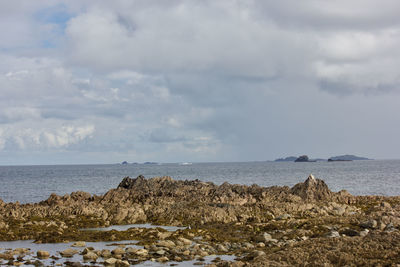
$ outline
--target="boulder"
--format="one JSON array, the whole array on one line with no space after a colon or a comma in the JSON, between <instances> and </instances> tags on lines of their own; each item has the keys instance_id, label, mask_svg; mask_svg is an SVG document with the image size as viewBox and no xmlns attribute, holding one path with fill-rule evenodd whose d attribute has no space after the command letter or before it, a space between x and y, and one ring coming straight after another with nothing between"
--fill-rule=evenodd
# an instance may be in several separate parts
<instances>
[{"instance_id":1,"label":"boulder","mask_svg":"<svg viewBox=\"0 0 400 267\"><path fill-rule=\"evenodd\" d=\"M76 253L77 255L78 251L74 249L70 248L67 249L63 251L59 252L62 257L73 257Z\"/></svg>"},{"instance_id":2,"label":"boulder","mask_svg":"<svg viewBox=\"0 0 400 267\"><path fill-rule=\"evenodd\" d=\"M114 265L116 264L118 260L115 258L109 258L105 260L104 263L106 265Z\"/></svg>"},{"instance_id":3,"label":"boulder","mask_svg":"<svg viewBox=\"0 0 400 267\"><path fill-rule=\"evenodd\" d=\"M50 253L47 251L42 250L38 250L37 253L37 257L41 259L45 259L49 257L50 257Z\"/></svg>"},{"instance_id":4,"label":"boulder","mask_svg":"<svg viewBox=\"0 0 400 267\"><path fill-rule=\"evenodd\" d=\"M83 259L86 260L90 260L90 261L94 260L93 261L97 260L98 256L98 255L93 252L88 252L88 253L83 255Z\"/></svg>"},{"instance_id":5,"label":"boulder","mask_svg":"<svg viewBox=\"0 0 400 267\"><path fill-rule=\"evenodd\" d=\"M83 241L77 241L79 242L75 242L75 243L70 246L72 247L85 247L86 245L87 244Z\"/></svg>"}]
</instances>

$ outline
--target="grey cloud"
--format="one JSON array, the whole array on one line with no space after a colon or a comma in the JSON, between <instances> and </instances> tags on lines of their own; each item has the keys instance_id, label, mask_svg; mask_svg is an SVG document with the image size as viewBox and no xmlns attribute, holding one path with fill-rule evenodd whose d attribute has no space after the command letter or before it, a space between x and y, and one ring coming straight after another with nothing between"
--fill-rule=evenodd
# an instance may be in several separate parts
<instances>
[{"instance_id":1,"label":"grey cloud","mask_svg":"<svg viewBox=\"0 0 400 267\"><path fill-rule=\"evenodd\" d=\"M370 152L368 147L378 139L386 139L382 145L373 147L374 153L395 155L400 123L392 115L398 113L399 57L400 34L397 1L382 1L376 9L377 1L329 2L307 1L299 3L290 1L101 1L57 1L54 5L61 4L73 15L68 22L63 36L53 35L55 47L39 47L56 26L34 17L35 12L53 5L50 1L1 3L2 25L13 25L1 32L0 75L0 156L35 153L44 159L65 153L72 159L90 155L92 161L166 161L261 160L283 155L308 153L322 156L333 153ZM78 138L74 133L88 129L86 138ZM389 137L379 129L392 133Z\"/></svg>"},{"instance_id":2,"label":"grey cloud","mask_svg":"<svg viewBox=\"0 0 400 267\"><path fill-rule=\"evenodd\" d=\"M179 136L179 133L175 133L170 130L167 128L159 128L157 129L152 130L148 136L148 140L151 142L158 143L163 143L178 142L182 142L187 140L188 139L182 136Z\"/></svg>"}]
</instances>

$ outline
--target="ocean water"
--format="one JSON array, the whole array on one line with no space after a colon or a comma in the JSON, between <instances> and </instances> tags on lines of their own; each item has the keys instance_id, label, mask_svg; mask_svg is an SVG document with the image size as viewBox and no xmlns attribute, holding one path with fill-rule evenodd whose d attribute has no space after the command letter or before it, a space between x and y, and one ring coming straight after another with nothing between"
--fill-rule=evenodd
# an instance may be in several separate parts
<instances>
[{"instance_id":1,"label":"ocean water","mask_svg":"<svg viewBox=\"0 0 400 267\"><path fill-rule=\"evenodd\" d=\"M257 184L263 186L283 185L292 186L305 180L310 173L326 182L331 190L336 191L344 189L355 195L400 195L400 160L370 160L368 161L333 162L315 162L305 163L283 162L249 162L227 163L194 163L190 165L170 164L152 165L134 164L124 165L117 164L103 165L65 165L43 166L0 166L0 198L7 202L13 202L18 201L22 203L36 202L44 200L52 193L62 195L76 191L85 191L94 194L102 194L112 188L116 187L125 176L136 177L142 173L145 177L164 176L170 176L175 179L184 180L198 179L204 181L209 181L220 184L226 181L233 184Z\"/></svg>"}]
</instances>

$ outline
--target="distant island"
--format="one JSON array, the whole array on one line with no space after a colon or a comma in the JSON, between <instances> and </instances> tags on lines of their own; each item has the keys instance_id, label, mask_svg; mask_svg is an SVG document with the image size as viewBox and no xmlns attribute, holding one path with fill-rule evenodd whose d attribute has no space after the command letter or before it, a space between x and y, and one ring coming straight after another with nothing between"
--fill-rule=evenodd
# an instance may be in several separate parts
<instances>
[{"instance_id":1,"label":"distant island","mask_svg":"<svg viewBox=\"0 0 400 267\"><path fill-rule=\"evenodd\" d=\"M307 155L303 155L298 157L293 156L289 156L285 158L280 158L273 160L276 162L309 162L326 161L330 162L335 161L344 161L363 160L371 160L371 159L363 157L359 157L354 155L343 155L331 157L328 159L317 158L315 159L310 159Z\"/></svg>"},{"instance_id":2,"label":"distant island","mask_svg":"<svg viewBox=\"0 0 400 267\"><path fill-rule=\"evenodd\" d=\"M337 156L329 158L328 161L345 161L362 160L371 160L369 159L364 157L360 157L353 155L340 155L342 156Z\"/></svg>"},{"instance_id":3,"label":"distant island","mask_svg":"<svg viewBox=\"0 0 400 267\"><path fill-rule=\"evenodd\" d=\"M295 161L296 162L316 162L316 160L310 160L307 155L301 155L303 156L299 156Z\"/></svg>"},{"instance_id":4,"label":"distant island","mask_svg":"<svg viewBox=\"0 0 400 267\"><path fill-rule=\"evenodd\" d=\"M279 158L274 161L276 162L293 162L298 158L294 156L288 156L290 157L283 158Z\"/></svg>"}]
</instances>

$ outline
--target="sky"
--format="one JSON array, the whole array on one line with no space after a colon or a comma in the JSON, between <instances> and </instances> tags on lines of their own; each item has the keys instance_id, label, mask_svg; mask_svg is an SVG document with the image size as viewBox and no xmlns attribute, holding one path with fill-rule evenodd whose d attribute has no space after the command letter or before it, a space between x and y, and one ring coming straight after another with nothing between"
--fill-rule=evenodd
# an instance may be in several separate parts
<instances>
[{"instance_id":1,"label":"sky","mask_svg":"<svg viewBox=\"0 0 400 267\"><path fill-rule=\"evenodd\" d=\"M400 153L400 2L396 0L337 0L333 1L245 0L168 0L85 0L15 0L0 2L0 165L114 163L123 161L134 162L156 161L163 162L259 161L306 154L312 158L326 158L337 155L352 154L378 159L399 159Z\"/></svg>"}]
</instances>

